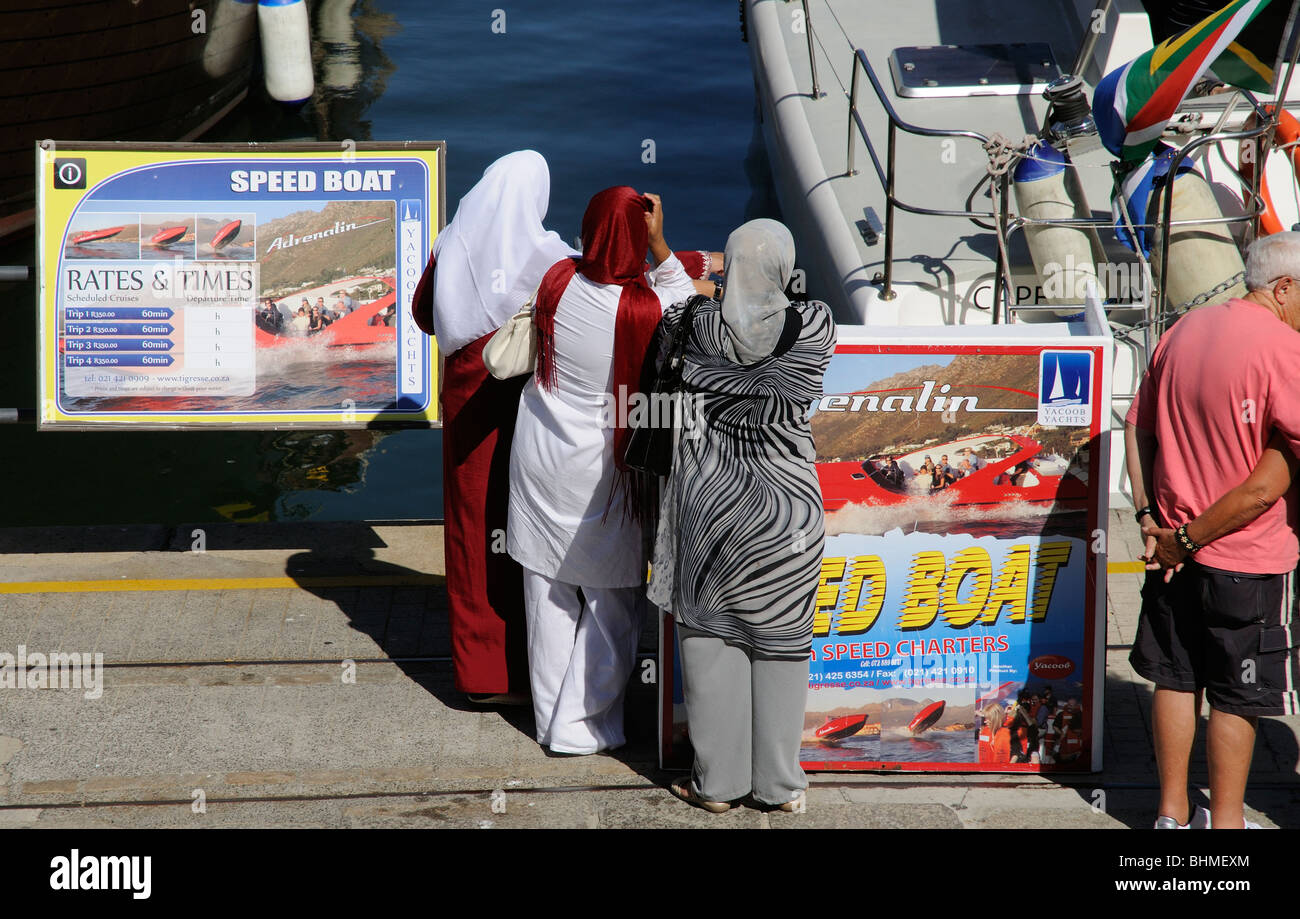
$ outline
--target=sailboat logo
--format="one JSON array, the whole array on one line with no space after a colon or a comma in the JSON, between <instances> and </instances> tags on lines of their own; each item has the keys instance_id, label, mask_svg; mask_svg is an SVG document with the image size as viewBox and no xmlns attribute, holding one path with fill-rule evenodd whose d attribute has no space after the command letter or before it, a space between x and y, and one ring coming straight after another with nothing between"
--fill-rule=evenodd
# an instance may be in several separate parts
<instances>
[{"instance_id":1,"label":"sailboat logo","mask_svg":"<svg viewBox=\"0 0 1300 919\"><path fill-rule=\"evenodd\" d=\"M1038 410L1040 424L1078 426L1087 425L1091 422L1092 368L1092 352L1084 350L1064 351L1043 350L1040 354L1040 370Z\"/></svg>"}]
</instances>

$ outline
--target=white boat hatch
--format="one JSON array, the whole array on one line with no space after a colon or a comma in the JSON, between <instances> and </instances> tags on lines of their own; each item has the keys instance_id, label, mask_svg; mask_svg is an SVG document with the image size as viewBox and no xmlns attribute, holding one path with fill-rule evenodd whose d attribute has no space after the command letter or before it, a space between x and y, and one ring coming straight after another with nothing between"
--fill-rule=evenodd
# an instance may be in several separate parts
<instances>
[{"instance_id":1,"label":"white boat hatch","mask_svg":"<svg viewBox=\"0 0 1300 919\"><path fill-rule=\"evenodd\" d=\"M890 66L897 95L904 97L956 97L982 95L1022 95L1041 92L1046 84L1061 75L1050 45L1044 42L1019 43L898 47L890 54Z\"/></svg>"},{"instance_id":2,"label":"white boat hatch","mask_svg":"<svg viewBox=\"0 0 1300 919\"><path fill-rule=\"evenodd\" d=\"M1160 140L1171 148L1166 178L1157 179L1143 212L1119 206L1136 171L1101 146L1091 106L1100 78L1154 48L1153 31L1143 0L1042 0L1037 3L953 0L745 0L744 7L765 140L782 215L795 236L809 295L830 302L839 323L884 328L945 326L956 339L972 325L1012 337L1017 327L1036 327L1039 335L1072 335L1088 285L1097 288L1114 341L1112 430L1121 433L1124 417L1158 337L1183 311L1241 294L1241 251L1256 237L1266 205L1260 177L1267 179L1273 222L1286 229L1300 222L1299 138L1276 129L1300 109L1300 81L1291 80L1299 45L1282 43L1297 18L1300 0L1281 0L1288 27L1280 29L1271 93L1199 81L1170 120ZM1116 234L1116 219L1129 239L1142 230L1143 246L1129 248ZM1125 493L1121 463L1115 463L1112 493Z\"/></svg>"}]
</instances>

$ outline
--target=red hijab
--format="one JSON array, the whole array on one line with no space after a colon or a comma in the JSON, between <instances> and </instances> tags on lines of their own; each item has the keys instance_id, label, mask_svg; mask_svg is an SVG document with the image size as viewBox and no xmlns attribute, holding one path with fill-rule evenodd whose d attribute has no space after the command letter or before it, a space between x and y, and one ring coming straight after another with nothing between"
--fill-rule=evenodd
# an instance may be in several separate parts
<instances>
[{"instance_id":1,"label":"red hijab","mask_svg":"<svg viewBox=\"0 0 1300 919\"><path fill-rule=\"evenodd\" d=\"M435 255L431 252L426 266L414 292L411 307L413 317L418 327L425 333L429 335L435 335L433 316L433 277L436 265Z\"/></svg>"},{"instance_id":2,"label":"red hijab","mask_svg":"<svg viewBox=\"0 0 1300 919\"><path fill-rule=\"evenodd\" d=\"M662 315L661 304L645 278L648 235L645 215L653 208L649 199L627 186L615 186L598 193L590 201L582 221L583 254L578 259L564 259L553 266L542 279L533 311L538 341L536 384L549 390L555 386L554 345L554 321L557 304L576 272L597 283L622 285L615 323L612 392L617 400L621 391L629 398L641 390L643 367L652 337ZM617 412L620 425L616 428L614 441L615 463L620 473L626 470L624 459L629 432L621 423L628 411Z\"/></svg>"}]
</instances>

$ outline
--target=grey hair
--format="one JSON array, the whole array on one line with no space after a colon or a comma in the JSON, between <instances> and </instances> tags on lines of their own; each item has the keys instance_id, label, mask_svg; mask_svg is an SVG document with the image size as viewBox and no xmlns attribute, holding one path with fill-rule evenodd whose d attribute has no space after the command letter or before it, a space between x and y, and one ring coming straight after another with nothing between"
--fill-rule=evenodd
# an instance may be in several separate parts
<instances>
[{"instance_id":1,"label":"grey hair","mask_svg":"<svg viewBox=\"0 0 1300 919\"><path fill-rule=\"evenodd\" d=\"M1256 240L1249 248L1246 259L1245 280L1247 289L1251 291L1266 289L1277 279L1285 276L1300 279L1300 232L1280 232Z\"/></svg>"}]
</instances>

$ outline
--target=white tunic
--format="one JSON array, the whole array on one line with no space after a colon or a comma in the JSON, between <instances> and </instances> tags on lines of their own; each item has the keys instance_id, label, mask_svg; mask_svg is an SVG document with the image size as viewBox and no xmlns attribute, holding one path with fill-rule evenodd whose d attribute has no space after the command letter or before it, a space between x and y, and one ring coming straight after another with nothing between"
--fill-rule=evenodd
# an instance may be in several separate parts
<instances>
[{"instance_id":1,"label":"white tunic","mask_svg":"<svg viewBox=\"0 0 1300 919\"><path fill-rule=\"evenodd\" d=\"M595 283L575 273L556 307L554 330L555 386L549 390L538 388L535 377L526 384L520 402L511 455L507 551L521 565L544 576L575 585L597 587L635 587L645 584L640 527L626 519L620 497L605 512L615 474L613 451L614 427L604 425L612 383L615 320L622 287ZM663 308L692 297L695 289L678 259L672 255L648 275Z\"/></svg>"}]
</instances>

